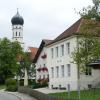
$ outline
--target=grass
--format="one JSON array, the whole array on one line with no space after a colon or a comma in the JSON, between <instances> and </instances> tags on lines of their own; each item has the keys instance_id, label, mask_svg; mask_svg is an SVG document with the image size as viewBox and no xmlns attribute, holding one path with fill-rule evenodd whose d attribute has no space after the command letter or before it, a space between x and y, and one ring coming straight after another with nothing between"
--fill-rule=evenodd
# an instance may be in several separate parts
<instances>
[{"instance_id":1,"label":"grass","mask_svg":"<svg viewBox=\"0 0 100 100\"><path fill-rule=\"evenodd\" d=\"M3 89L5 89L5 85L0 85L0 90Z\"/></svg>"},{"instance_id":2,"label":"grass","mask_svg":"<svg viewBox=\"0 0 100 100\"><path fill-rule=\"evenodd\" d=\"M85 90L81 91L81 100L100 100L100 89L94 89L90 90ZM59 97L57 96L68 98L68 93L67 92L63 92L61 93L50 93L49 95L56 96ZM78 98L78 94L77 91L72 91L70 94L71 99L77 100L76 99Z\"/></svg>"}]
</instances>

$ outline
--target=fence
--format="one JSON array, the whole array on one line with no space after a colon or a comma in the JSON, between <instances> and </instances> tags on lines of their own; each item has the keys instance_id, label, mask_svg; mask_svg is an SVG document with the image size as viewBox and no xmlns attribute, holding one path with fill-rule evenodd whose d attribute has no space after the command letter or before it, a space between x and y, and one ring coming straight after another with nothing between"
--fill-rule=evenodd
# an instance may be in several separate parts
<instances>
[{"instance_id":1,"label":"fence","mask_svg":"<svg viewBox=\"0 0 100 100\"><path fill-rule=\"evenodd\" d=\"M70 100L65 98L63 97L57 97L48 95L37 91L29 88L27 87L19 87L18 92L27 94L37 99L37 100ZM70 99L71 100L75 100L74 99Z\"/></svg>"}]
</instances>

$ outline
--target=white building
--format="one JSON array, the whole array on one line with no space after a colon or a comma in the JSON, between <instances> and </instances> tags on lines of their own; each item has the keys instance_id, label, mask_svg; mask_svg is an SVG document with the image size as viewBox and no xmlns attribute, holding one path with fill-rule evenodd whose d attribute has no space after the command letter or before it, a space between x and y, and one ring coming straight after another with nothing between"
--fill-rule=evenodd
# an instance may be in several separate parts
<instances>
[{"instance_id":1,"label":"white building","mask_svg":"<svg viewBox=\"0 0 100 100\"><path fill-rule=\"evenodd\" d=\"M78 41L80 38L79 36L81 32L81 29L82 23L83 25L86 20L84 19L79 19L79 20L66 30L50 43L46 46L47 50L47 65L49 72L49 88L54 88L63 89L70 88L72 90L76 90L78 87L78 72L76 64L72 63L73 61L72 56L72 52L76 49L74 48L78 48ZM100 70L91 69L93 70L88 70L84 73L81 73L81 89L87 88L91 86L95 86L95 85L100 83L100 78L99 80L100 74Z\"/></svg>"},{"instance_id":2,"label":"white building","mask_svg":"<svg viewBox=\"0 0 100 100\"><path fill-rule=\"evenodd\" d=\"M33 62L34 63L36 64L36 82L43 83L45 81L47 81L48 83L49 78L47 64L47 48L45 47L49 42L50 44L51 40L44 40L46 39L42 40L42 41L37 52Z\"/></svg>"},{"instance_id":3,"label":"white building","mask_svg":"<svg viewBox=\"0 0 100 100\"><path fill-rule=\"evenodd\" d=\"M23 36L23 28L24 20L20 15L18 11L18 9L16 15L12 17L11 21L12 25L12 41L18 41L24 49Z\"/></svg>"}]
</instances>

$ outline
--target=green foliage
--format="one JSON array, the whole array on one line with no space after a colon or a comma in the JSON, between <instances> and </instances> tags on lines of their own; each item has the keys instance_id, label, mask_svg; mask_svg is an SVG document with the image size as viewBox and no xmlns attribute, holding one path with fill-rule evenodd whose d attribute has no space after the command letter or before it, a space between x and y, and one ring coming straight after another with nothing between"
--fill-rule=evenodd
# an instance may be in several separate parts
<instances>
[{"instance_id":1,"label":"green foliage","mask_svg":"<svg viewBox=\"0 0 100 100\"><path fill-rule=\"evenodd\" d=\"M5 85L0 85L0 90L3 89L5 89Z\"/></svg>"},{"instance_id":2,"label":"green foliage","mask_svg":"<svg viewBox=\"0 0 100 100\"><path fill-rule=\"evenodd\" d=\"M84 11L80 12L79 13L84 20L81 25L80 30L81 36L78 36L77 39L77 43L78 45L74 52L72 53L72 57L74 61L74 63L76 63L79 69L79 70L84 71L86 71L86 65L92 61L95 60L100 59L100 42L99 38L96 37L99 36L100 32L100 14L99 10L100 4L100 0L92 0L93 2L93 6L88 6L87 8L83 8L83 10Z\"/></svg>"},{"instance_id":3,"label":"green foliage","mask_svg":"<svg viewBox=\"0 0 100 100\"><path fill-rule=\"evenodd\" d=\"M28 76L29 77L34 77L36 71L35 68L35 64L32 63L29 57L30 57L28 52L24 52L23 54L23 58L20 62L20 76L23 77L25 73L25 68L26 68Z\"/></svg>"},{"instance_id":4,"label":"green foliage","mask_svg":"<svg viewBox=\"0 0 100 100\"><path fill-rule=\"evenodd\" d=\"M3 82L8 78L10 77L14 77L16 73L18 66L17 62L17 58L18 54L21 54L22 53L22 49L19 43L17 42L12 42L6 38L2 39L0 41L0 80L1 78L0 82L4 81Z\"/></svg>"},{"instance_id":5,"label":"green foliage","mask_svg":"<svg viewBox=\"0 0 100 100\"><path fill-rule=\"evenodd\" d=\"M90 63L95 60L100 59L100 40L97 38L89 34L90 35L86 35L86 34L82 37L78 37L81 39L78 39L78 49L77 47L73 53L72 52L72 57L74 61L74 63L76 63L80 70L80 71L84 72L86 69L86 65Z\"/></svg>"},{"instance_id":6,"label":"green foliage","mask_svg":"<svg viewBox=\"0 0 100 100\"><path fill-rule=\"evenodd\" d=\"M5 84L6 86L6 90L9 91L14 91L12 92L17 91L17 83L15 79L10 78L6 80Z\"/></svg>"},{"instance_id":7,"label":"green foliage","mask_svg":"<svg viewBox=\"0 0 100 100\"><path fill-rule=\"evenodd\" d=\"M47 84L49 83L45 82L41 84L42 83L36 83L35 80L31 86L31 88L35 89L38 88L47 87L49 85Z\"/></svg>"},{"instance_id":8,"label":"green foliage","mask_svg":"<svg viewBox=\"0 0 100 100\"><path fill-rule=\"evenodd\" d=\"M93 6L89 6L86 8L82 8L84 9L80 12L79 13L81 16L82 17L89 19L94 18L98 21L100 21L100 14L99 10L100 4L100 0L92 0L93 2Z\"/></svg>"}]
</instances>

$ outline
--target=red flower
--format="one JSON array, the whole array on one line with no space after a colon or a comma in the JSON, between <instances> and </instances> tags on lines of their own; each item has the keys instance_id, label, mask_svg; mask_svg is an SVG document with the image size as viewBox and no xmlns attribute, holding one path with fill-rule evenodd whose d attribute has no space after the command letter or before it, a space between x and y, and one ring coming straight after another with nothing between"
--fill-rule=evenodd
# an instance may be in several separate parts
<instances>
[{"instance_id":1,"label":"red flower","mask_svg":"<svg viewBox=\"0 0 100 100\"><path fill-rule=\"evenodd\" d=\"M47 67L43 67L42 70L44 71L48 71Z\"/></svg>"}]
</instances>

